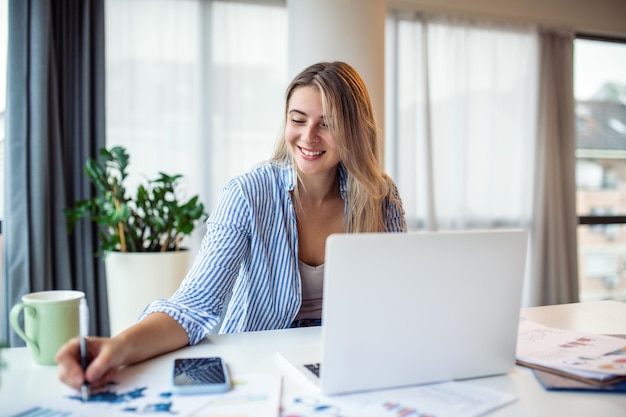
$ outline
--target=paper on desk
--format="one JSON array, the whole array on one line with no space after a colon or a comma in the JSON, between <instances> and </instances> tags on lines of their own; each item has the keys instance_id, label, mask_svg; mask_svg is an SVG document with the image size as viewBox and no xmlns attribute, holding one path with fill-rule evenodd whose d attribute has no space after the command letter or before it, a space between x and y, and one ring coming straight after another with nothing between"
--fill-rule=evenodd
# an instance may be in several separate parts
<instances>
[{"instance_id":1,"label":"paper on desk","mask_svg":"<svg viewBox=\"0 0 626 417\"><path fill-rule=\"evenodd\" d=\"M278 417L280 407L282 378L280 374L246 374L233 379L233 389L226 394L215 396L211 396L210 400L199 410L193 413L192 417Z\"/></svg>"},{"instance_id":2,"label":"paper on desk","mask_svg":"<svg viewBox=\"0 0 626 417\"><path fill-rule=\"evenodd\" d=\"M450 381L442 383L386 390L381 390L349 395L296 397L286 401L281 414L282 417L316 417L320 416L337 417L416 417L421 416L438 417L475 417L515 401L515 395L464 383Z\"/></svg>"},{"instance_id":3,"label":"paper on desk","mask_svg":"<svg viewBox=\"0 0 626 417\"><path fill-rule=\"evenodd\" d=\"M148 373L139 373L136 368L130 367L120 372L115 381L104 388L93 391L88 401L84 402L80 392L65 386L55 392L50 392L48 397L42 398L33 398L32 408L19 414L19 417L86 416L105 416L110 417L121 416L128 417L132 414L155 415L174 414L178 416L187 416L208 402L206 396L190 396L183 398L172 395L170 380L166 377L160 378Z\"/></svg>"},{"instance_id":4,"label":"paper on desk","mask_svg":"<svg viewBox=\"0 0 626 417\"><path fill-rule=\"evenodd\" d=\"M559 370L584 377L601 380L619 375L626 375L626 340L617 337L550 328L521 317L519 325L517 348L516 356L518 360L529 363Z\"/></svg>"},{"instance_id":5,"label":"paper on desk","mask_svg":"<svg viewBox=\"0 0 626 417\"><path fill-rule=\"evenodd\" d=\"M160 378L148 373L136 373L133 368L128 368L119 374L115 384L111 384L104 389L93 392L89 401L83 403L80 392L66 387L46 398L33 400L32 408L23 411L18 417L44 417L103 416L112 417L121 416L128 417L133 414L152 416L174 415L178 417L192 416L197 417L210 417L217 416L224 417L235 416L239 417L278 416L281 385L281 378L279 374L233 376L233 390L223 394L177 396L172 394L170 382L167 377Z\"/></svg>"}]
</instances>

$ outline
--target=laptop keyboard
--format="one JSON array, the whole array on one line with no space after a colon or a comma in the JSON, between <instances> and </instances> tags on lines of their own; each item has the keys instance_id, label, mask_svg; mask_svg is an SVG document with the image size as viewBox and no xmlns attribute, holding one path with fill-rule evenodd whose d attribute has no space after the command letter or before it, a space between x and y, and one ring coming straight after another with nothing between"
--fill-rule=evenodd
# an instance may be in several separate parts
<instances>
[{"instance_id":1,"label":"laptop keyboard","mask_svg":"<svg viewBox=\"0 0 626 417\"><path fill-rule=\"evenodd\" d=\"M319 378L320 374L320 363L316 363L314 364L306 364L304 365L305 367Z\"/></svg>"}]
</instances>

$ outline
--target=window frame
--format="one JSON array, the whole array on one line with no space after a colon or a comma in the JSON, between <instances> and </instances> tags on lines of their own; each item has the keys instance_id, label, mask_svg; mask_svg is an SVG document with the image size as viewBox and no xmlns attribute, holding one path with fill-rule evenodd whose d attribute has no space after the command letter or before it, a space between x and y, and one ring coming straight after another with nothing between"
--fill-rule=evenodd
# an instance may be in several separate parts
<instances>
[{"instance_id":1,"label":"window frame","mask_svg":"<svg viewBox=\"0 0 626 417\"><path fill-rule=\"evenodd\" d=\"M592 215L594 216L584 215L582 216L578 215L578 225L603 225L626 224L626 215L615 216L609 215L605 216L599 215ZM606 42L610 42L622 44L626 46L626 38L621 38L614 36L599 35L582 32L577 32L575 35L575 39L579 39Z\"/></svg>"}]
</instances>

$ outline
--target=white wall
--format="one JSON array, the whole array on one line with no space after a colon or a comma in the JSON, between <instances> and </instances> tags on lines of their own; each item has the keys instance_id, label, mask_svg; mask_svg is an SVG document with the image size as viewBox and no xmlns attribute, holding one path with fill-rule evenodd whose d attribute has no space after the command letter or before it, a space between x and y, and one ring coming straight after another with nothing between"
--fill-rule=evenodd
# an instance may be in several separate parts
<instances>
[{"instance_id":1,"label":"white wall","mask_svg":"<svg viewBox=\"0 0 626 417\"><path fill-rule=\"evenodd\" d=\"M385 48L384 50L386 0L287 0L289 18L288 23L289 28L288 43L289 77L293 77L304 68L314 62L339 60L347 62L359 72L366 84L372 101L373 108L380 130L384 132L384 86ZM381 155L384 150L381 142Z\"/></svg>"},{"instance_id":2,"label":"white wall","mask_svg":"<svg viewBox=\"0 0 626 417\"><path fill-rule=\"evenodd\" d=\"M615 36L626 38L626 0L387 0L388 7L429 12L437 12L493 18L571 29L576 31L598 35Z\"/></svg>"}]
</instances>

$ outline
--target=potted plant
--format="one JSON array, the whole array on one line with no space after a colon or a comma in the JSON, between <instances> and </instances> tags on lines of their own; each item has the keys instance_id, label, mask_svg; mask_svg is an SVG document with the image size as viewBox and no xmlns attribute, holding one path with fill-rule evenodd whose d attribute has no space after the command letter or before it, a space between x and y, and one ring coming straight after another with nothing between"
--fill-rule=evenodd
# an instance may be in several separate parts
<instances>
[{"instance_id":1,"label":"potted plant","mask_svg":"<svg viewBox=\"0 0 626 417\"><path fill-rule=\"evenodd\" d=\"M98 191L94 197L76 202L65 210L69 231L73 230L78 221L87 217L100 226L99 233L100 245L96 254L104 257L107 280L107 293L111 335L116 334L134 322L147 304L154 299L168 297L179 285L189 265L189 252L180 246L182 239L192 233L196 226L206 219L207 214L197 195L181 202L177 186L182 175L168 175L161 172L156 178L139 185L133 195L127 190L128 168L130 159L125 147L117 146L108 150L104 148L99 151L99 159L88 159L84 167L85 174Z\"/></svg>"}]
</instances>

